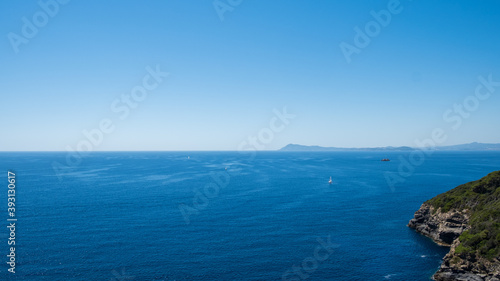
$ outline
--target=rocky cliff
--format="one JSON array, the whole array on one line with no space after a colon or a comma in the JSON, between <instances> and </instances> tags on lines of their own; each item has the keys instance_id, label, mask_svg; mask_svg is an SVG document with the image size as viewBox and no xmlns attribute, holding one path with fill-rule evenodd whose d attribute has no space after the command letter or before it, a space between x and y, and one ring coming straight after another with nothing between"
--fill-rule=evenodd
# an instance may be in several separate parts
<instances>
[{"instance_id":1,"label":"rocky cliff","mask_svg":"<svg viewBox=\"0 0 500 281\"><path fill-rule=\"evenodd\" d=\"M420 233L432 239L438 244L450 247L450 251L444 258L440 268L432 278L438 281L500 281L500 170L479 180L462 185L446 193L439 195L423 204L407 225Z\"/></svg>"},{"instance_id":2,"label":"rocky cliff","mask_svg":"<svg viewBox=\"0 0 500 281\"><path fill-rule=\"evenodd\" d=\"M459 211L455 210L442 213L440 208L436 210L431 204L424 203L415 214L413 219L411 219L408 225L410 228L414 228L418 232L433 239L437 243L444 246L449 246L468 228L469 216L466 210Z\"/></svg>"}]
</instances>

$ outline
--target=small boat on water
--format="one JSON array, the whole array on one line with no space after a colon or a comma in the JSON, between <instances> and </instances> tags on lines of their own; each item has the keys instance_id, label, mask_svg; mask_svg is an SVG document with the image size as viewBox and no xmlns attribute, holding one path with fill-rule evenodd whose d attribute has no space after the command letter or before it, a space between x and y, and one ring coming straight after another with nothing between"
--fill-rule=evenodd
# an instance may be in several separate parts
<instances>
[{"instance_id":1,"label":"small boat on water","mask_svg":"<svg viewBox=\"0 0 500 281\"><path fill-rule=\"evenodd\" d=\"M332 184L333 180L332 182L332 177L330 177L329 182L327 183Z\"/></svg>"},{"instance_id":2,"label":"small boat on water","mask_svg":"<svg viewBox=\"0 0 500 281\"><path fill-rule=\"evenodd\" d=\"M391 160L387 158L386 158L385 158L380 161L386 162Z\"/></svg>"}]
</instances>

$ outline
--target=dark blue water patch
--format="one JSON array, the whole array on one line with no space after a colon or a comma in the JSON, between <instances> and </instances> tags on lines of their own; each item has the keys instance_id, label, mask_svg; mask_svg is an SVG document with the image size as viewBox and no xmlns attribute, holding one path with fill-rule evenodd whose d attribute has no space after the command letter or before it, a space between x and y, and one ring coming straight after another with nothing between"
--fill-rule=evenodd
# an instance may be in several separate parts
<instances>
[{"instance_id":1,"label":"dark blue water patch","mask_svg":"<svg viewBox=\"0 0 500 281\"><path fill-rule=\"evenodd\" d=\"M235 152L104 152L87 154L79 164L66 169L58 175L52 167L55 162L66 163L66 153L14 153L0 153L0 168L6 176L7 170L15 170L17 181L16 275L8 273L5 261L0 269L1 278L8 280L280 280L289 271L288 280L427 280L437 269L448 249L437 245L405 226L423 202L460 184L480 178L500 167L500 152L437 152L428 157L401 181L392 186L387 183L387 174L399 175L398 170L409 156L407 152L264 152L254 155ZM332 245L327 259L314 261L315 250L328 238ZM7 253L7 231L0 231L1 253ZM188 225L178 206L194 208ZM7 202L7 183L0 193L0 202ZM391 162L380 162L381 158L391 158ZM327 184L331 175L333 183Z\"/></svg>"}]
</instances>

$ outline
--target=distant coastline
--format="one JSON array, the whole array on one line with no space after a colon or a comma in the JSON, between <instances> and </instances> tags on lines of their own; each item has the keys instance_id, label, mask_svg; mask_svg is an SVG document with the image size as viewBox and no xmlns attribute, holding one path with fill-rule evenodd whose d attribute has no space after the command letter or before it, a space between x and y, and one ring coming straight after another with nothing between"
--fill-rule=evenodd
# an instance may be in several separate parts
<instances>
[{"instance_id":1,"label":"distant coastline","mask_svg":"<svg viewBox=\"0 0 500 281\"><path fill-rule=\"evenodd\" d=\"M289 144L277 151L410 151L420 149L420 148L405 146L395 147L391 146L383 147L359 148L349 148L331 147L313 146L309 146L297 144ZM500 151L500 143L494 144L482 143L474 142L472 143L465 144L446 146L437 146L432 149L440 151Z\"/></svg>"}]
</instances>

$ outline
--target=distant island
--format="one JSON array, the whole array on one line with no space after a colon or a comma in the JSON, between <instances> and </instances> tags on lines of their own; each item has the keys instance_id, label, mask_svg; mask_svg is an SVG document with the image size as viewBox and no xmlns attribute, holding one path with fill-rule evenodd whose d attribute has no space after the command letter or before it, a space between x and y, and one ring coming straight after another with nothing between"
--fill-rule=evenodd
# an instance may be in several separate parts
<instances>
[{"instance_id":1,"label":"distant island","mask_svg":"<svg viewBox=\"0 0 500 281\"><path fill-rule=\"evenodd\" d=\"M459 281L463 280L476 281L495 281L500 280L500 171L496 171L479 180L464 184L425 202L415 214L413 219L407 225L420 233L431 238L438 244L450 247L450 251L444 258L440 269L434 274L433 279L439 281Z\"/></svg>"},{"instance_id":2,"label":"distant island","mask_svg":"<svg viewBox=\"0 0 500 281\"><path fill-rule=\"evenodd\" d=\"M383 147L361 148L348 148L330 147L314 146L310 146L295 144L289 144L277 151L410 151L415 150L420 148L405 146L395 147L391 146ZM458 145L444 146L437 146L432 149L442 151L500 151L500 144L491 144L474 142L472 143Z\"/></svg>"}]
</instances>

